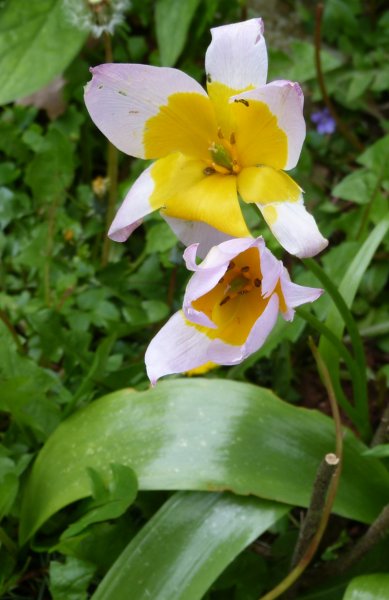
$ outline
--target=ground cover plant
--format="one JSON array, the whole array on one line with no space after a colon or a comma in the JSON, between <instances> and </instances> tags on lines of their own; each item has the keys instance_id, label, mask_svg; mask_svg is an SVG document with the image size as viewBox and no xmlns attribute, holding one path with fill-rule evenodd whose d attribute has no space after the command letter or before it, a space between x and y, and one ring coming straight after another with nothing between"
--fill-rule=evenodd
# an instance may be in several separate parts
<instances>
[{"instance_id":1,"label":"ground cover plant","mask_svg":"<svg viewBox=\"0 0 389 600\"><path fill-rule=\"evenodd\" d=\"M293 0L232 2L221 0L84 0L47 0L35 2L0 1L0 379L0 597L5 599L104 600L254 600L258 599L345 600L389 598L389 511L388 306L389 12L384 1L328 0L322 5Z\"/></svg>"}]
</instances>

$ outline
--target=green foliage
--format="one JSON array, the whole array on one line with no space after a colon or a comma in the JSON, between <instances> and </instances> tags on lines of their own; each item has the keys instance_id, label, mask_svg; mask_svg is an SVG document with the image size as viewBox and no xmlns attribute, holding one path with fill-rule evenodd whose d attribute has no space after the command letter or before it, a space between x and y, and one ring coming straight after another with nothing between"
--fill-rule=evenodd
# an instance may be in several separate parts
<instances>
[{"instance_id":1,"label":"green foliage","mask_svg":"<svg viewBox=\"0 0 389 600\"><path fill-rule=\"evenodd\" d=\"M353 579L349 585L344 596L344 600L385 600L389 594L389 575L385 574L376 574L372 575L366 575Z\"/></svg>"},{"instance_id":2,"label":"green foliage","mask_svg":"<svg viewBox=\"0 0 389 600\"><path fill-rule=\"evenodd\" d=\"M60 0L45 0L38 2L27 3L22 0L9 0L1 9L0 42L0 104L4 104L37 91L50 82L58 75L62 73L80 49L86 38L86 32L76 29L69 20L66 14L66 4Z\"/></svg>"},{"instance_id":3,"label":"green foliage","mask_svg":"<svg viewBox=\"0 0 389 600\"><path fill-rule=\"evenodd\" d=\"M154 597L159 599L256 600L287 574L303 507L308 505L316 469L324 454L334 449L334 423L312 408L328 413L325 393L306 343L308 335L314 335L330 372L339 403L345 408L353 431L356 427L367 440L379 423L389 379L386 357L389 351L388 300L388 163L389 13L384 2L326 0L322 25L321 58L324 83L338 118L334 134L319 134L310 117L324 106L315 63L315 13L310 2L261 4L269 55L269 81L278 78L299 81L305 94L306 144L293 176L305 191L305 202L331 244L318 260L327 279L325 295L288 324L281 319L263 347L240 365L210 371L204 380L170 378L150 391L143 360L147 344L166 319L180 306L188 275L183 265L181 245L158 214L150 215L125 244L111 244L107 266L101 259L108 199L106 140L90 121L82 97L90 66L108 61L109 43L91 38L74 11L78 5L98 19L99 3L48 0L36 2L0 1L0 397L0 596L6 600L46 598L68 600ZM344 555L384 506L389 488L387 438L370 450L346 429L344 464L326 549L316 555L315 566L295 595L302 600L332 600L386 597L388 544L384 540L344 574L315 581L314 571ZM251 2L219 0L131 0L122 23L111 35L113 61L177 66L204 83L204 54L211 37L208 28L257 16ZM279 246L264 228L253 206L247 206L247 218L256 234L263 234L271 250L285 260L295 282L318 286L317 276L295 258L281 255ZM120 154L118 205L146 163ZM42 88L62 74L64 88L50 99ZM41 96L28 106L9 103L35 91ZM339 124L359 138L358 149L345 137ZM56 113L50 110L61 96L63 107Z\"/></svg>"},{"instance_id":4,"label":"green foliage","mask_svg":"<svg viewBox=\"0 0 389 600\"><path fill-rule=\"evenodd\" d=\"M140 490L174 489L231 490L238 494L254 494L261 497L290 504L307 505L315 472L322 457L333 448L333 427L330 421L318 413L299 409L277 399L270 391L249 385L228 381L198 379L190 382L183 380L162 382L154 389L142 392L121 391L93 403L86 409L61 424L41 452L35 464L24 498L21 522L21 536L24 542L46 520L61 508L90 494L86 468L92 466L107 477L111 463L120 461L134 470L138 477ZM380 463L362 456L365 447L350 434L346 438L344 473L335 506L337 513L369 523L377 515L382 506L383 498L389 487L389 477ZM267 463L258 462L256 456L267 455ZM299 464L300 454L304 454L304 471ZM369 485L369 498L365 496L365 485Z\"/></svg>"},{"instance_id":5,"label":"green foliage","mask_svg":"<svg viewBox=\"0 0 389 600\"><path fill-rule=\"evenodd\" d=\"M202 597L219 574L241 551L289 511L287 506L253 498L238 497L231 494L183 492L173 495L150 520L119 557L92 596L93 600L126 600L130 588L133 600L139 600L149 596L167 600L174 598L185 600L195 600Z\"/></svg>"},{"instance_id":6,"label":"green foliage","mask_svg":"<svg viewBox=\"0 0 389 600\"><path fill-rule=\"evenodd\" d=\"M51 561L50 566L50 590L53 600L85 600L88 598L87 589L95 571L95 567L93 565L72 557L68 557L64 563L56 561Z\"/></svg>"},{"instance_id":7,"label":"green foliage","mask_svg":"<svg viewBox=\"0 0 389 600\"><path fill-rule=\"evenodd\" d=\"M161 61L161 65L170 67L174 66L182 51L187 40L189 27L196 11L200 3L200 0L189 0L184 3L179 0L158 0L155 4L155 13L156 33L158 42Z\"/></svg>"}]
</instances>

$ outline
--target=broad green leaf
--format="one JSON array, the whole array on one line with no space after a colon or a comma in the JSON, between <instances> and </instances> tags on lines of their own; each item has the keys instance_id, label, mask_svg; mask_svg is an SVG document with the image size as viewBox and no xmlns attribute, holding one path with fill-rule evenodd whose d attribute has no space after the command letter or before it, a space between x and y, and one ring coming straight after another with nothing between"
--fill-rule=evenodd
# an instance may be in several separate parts
<instances>
[{"instance_id":1,"label":"broad green leaf","mask_svg":"<svg viewBox=\"0 0 389 600\"><path fill-rule=\"evenodd\" d=\"M200 600L216 578L239 553L272 525L289 510L287 506L251 497L237 497L231 494L188 492L180 492L171 497L130 543L111 568L93 596L92 600L128 600L131 589L131 600L145 600L150 597L162 600Z\"/></svg>"},{"instance_id":2,"label":"broad green leaf","mask_svg":"<svg viewBox=\"0 0 389 600\"><path fill-rule=\"evenodd\" d=\"M157 0L155 6L155 16L156 32L162 66L173 66L179 57L184 47L191 22L201 0L187 0L184 3L180 0Z\"/></svg>"},{"instance_id":3,"label":"broad green leaf","mask_svg":"<svg viewBox=\"0 0 389 600\"><path fill-rule=\"evenodd\" d=\"M389 596L389 574L379 573L378 574L366 575L358 577L352 580L348 587L344 596L344 600L388 600Z\"/></svg>"},{"instance_id":4,"label":"broad green leaf","mask_svg":"<svg viewBox=\"0 0 389 600\"><path fill-rule=\"evenodd\" d=\"M108 477L111 463L120 463L131 467L137 474L140 490L195 490L216 491L229 490L242 495L250 494L285 503L304 506L308 504L316 470L324 455L334 450L334 426L329 418L315 411L298 408L280 400L269 390L233 381L177 379L159 383L155 388L142 392L122 390L94 402L61 424L39 454L25 492L22 511L21 536L24 541L48 518L63 507L90 494L86 467L92 467ZM340 487L335 504L335 512L356 520L371 522L380 511L389 491L389 474L377 459L362 456L365 446L348 431L345 435L345 458Z\"/></svg>"},{"instance_id":5,"label":"broad green leaf","mask_svg":"<svg viewBox=\"0 0 389 600\"><path fill-rule=\"evenodd\" d=\"M63 0L39 0L39 2L25 2L25 0L9 0L1 9L0 34L0 104L4 104L37 91L63 72L82 46L88 34L76 28L69 20L67 13L68 8Z\"/></svg>"}]
</instances>

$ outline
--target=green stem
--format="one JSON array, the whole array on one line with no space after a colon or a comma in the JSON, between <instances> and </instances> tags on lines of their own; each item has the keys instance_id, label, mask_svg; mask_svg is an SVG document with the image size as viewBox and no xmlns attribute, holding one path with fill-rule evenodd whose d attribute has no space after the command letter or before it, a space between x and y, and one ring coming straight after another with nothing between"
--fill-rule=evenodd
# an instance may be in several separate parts
<instances>
[{"instance_id":1,"label":"green stem","mask_svg":"<svg viewBox=\"0 0 389 600\"><path fill-rule=\"evenodd\" d=\"M109 141L108 146L108 160L107 173L109 189L108 194L108 204L106 214L106 232L109 228L113 219L115 209L117 194L118 164L118 151ZM102 252L102 265L103 267L107 265L109 261L109 256L111 244L111 241L107 235L105 235Z\"/></svg>"},{"instance_id":2,"label":"green stem","mask_svg":"<svg viewBox=\"0 0 389 600\"><path fill-rule=\"evenodd\" d=\"M51 282L51 269L52 255L53 251L57 209L61 200L63 200L58 196L53 203L48 209L48 228L46 246L43 278L45 302L47 306L50 307L52 303Z\"/></svg>"},{"instance_id":3,"label":"green stem","mask_svg":"<svg viewBox=\"0 0 389 600\"><path fill-rule=\"evenodd\" d=\"M348 368L352 379L355 396L361 392L359 385L360 377L357 364L346 348L329 328L308 311L299 307L295 310L299 316L308 322L311 326L324 335L337 351L344 361ZM336 373L331 373L332 382L338 403L347 415L353 421L359 421L355 408L348 400L344 394Z\"/></svg>"},{"instance_id":4,"label":"green stem","mask_svg":"<svg viewBox=\"0 0 389 600\"><path fill-rule=\"evenodd\" d=\"M8 318L6 314L3 310L0 310L0 318L10 332L14 340L16 345L19 352L19 353L24 354L25 350L19 338L19 336L10 320Z\"/></svg>"},{"instance_id":5,"label":"green stem","mask_svg":"<svg viewBox=\"0 0 389 600\"><path fill-rule=\"evenodd\" d=\"M358 379L358 370L356 362L346 348L329 328L312 314L308 311L299 307L296 309L296 313L320 333L324 335L337 351L344 361L347 366L352 378Z\"/></svg>"},{"instance_id":6,"label":"green stem","mask_svg":"<svg viewBox=\"0 0 389 600\"><path fill-rule=\"evenodd\" d=\"M370 211L380 189L384 175L386 172L386 167L387 163L385 162L381 168L377 178L377 182L375 187L370 197L368 202L365 207L362 217L360 226L356 238L360 241L365 232L368 223Z\"/></svg>"},{"instance_id":7,"label":"green stem","mask_svg":"<svg viewBox=\"0 0 389 600\"><path fill-rule=\"evenodd\" d=\"M343 135L352 145L357 150L361 151L365 148L359 140L340 117L337 112L334 105L329 97L325 83L321 62L321 27L323 11L323 4L319 3L316 7L316 17L315 40L315 62L317 78L324 103L325 103L339 130Z\"/></svg>"},{"instance_id":8,"label":"green stem","mask_svg":"<svg viewBox=\"0 0 389 600\"><path fill-rule=\"evenodd\" d=\"M106 231L108 231L114 215L117 196L118 180L118 149L109 142L108 143L107 174L109 188L108 193L108 202L106 214ZM111 245L111 241L106 234L104 239L102 251L102 257L101 261L103 267L108 264ZM111 39L109 34L105 32L104 35L105 59L106 63L111 63L113 59Z\"/></svg>"},{"instance_id":9,"label":"green stem","mask_svg":"<svg viewBox=\"0 0 389 600\"><path fill-rule=\"evenodd\" d=\"M304 265L317 277L331 297L345 324L348 330L351 340L357 365L357 377L354 388L356 390L355 401L355 408L358 415L358 423L362 426L364 435L368 436L370 431L367 389L366 362L362 339L351 312L342 296L332 281L318 263L312 259L308 258L303 260Z\"/></svg>"}]
</instances>

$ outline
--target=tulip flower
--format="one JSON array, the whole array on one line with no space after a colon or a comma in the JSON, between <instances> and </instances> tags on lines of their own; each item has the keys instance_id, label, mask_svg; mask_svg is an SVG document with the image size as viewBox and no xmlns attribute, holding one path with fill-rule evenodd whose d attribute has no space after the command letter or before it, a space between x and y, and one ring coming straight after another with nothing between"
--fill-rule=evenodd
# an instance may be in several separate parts
<instances>
[{"instance_id":1,"label":"tulip flower","mask_svg":"<svg viewBox=\"0 0 389 600\"><path fill-rule=\"evenodd\" d=\"M292 283L284 266L266 247L263 238L232 238L211 249L201 264L196 263L198 244L189 245L184 254L187 268L194 272L187 286L182 309L172 316L153 339L146 352L145 359L148 375L153 385L163 375L190 371L211 362L222 365L237 365L262 346L275 324L279 313L287 320L293 320L294 308L304 303L316 300L322 293L321 289L302 286Z\"/></svg>"},{"instance_id":2,"label":"tulip flower","mask_svg":"<svg viewBox=\"0 0 389 600\"><path fill-rule=\"evenodd\" d=\"M133 64L104 64L91 69L93 76L85 91L86 106L94 122L115 146L129 155L146 159L157 159L140 176L129 191L114 220L108 234L114 240L124 242L146 215L158 209L185 245L200 241L203 257L206 249L231 237L250 236L238 199L256 204L276 238L287 251L300 257L315 255L327 245L313 218L305 209L300 186L285 172L296 166L305 136L305 124L303 116L303 94L298 83L281 80L266 84L267 72L267 54L261 18L243 22L219 27L212 30L212 40L206 54L205 63L208 95L198 82L177 69Z\"/></svg>"}]
</instances>

